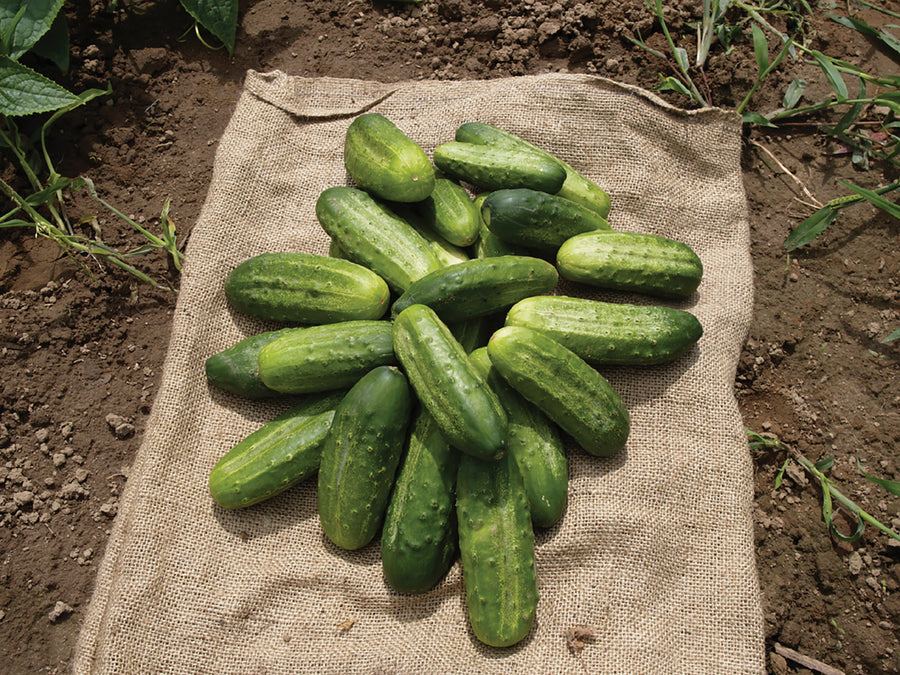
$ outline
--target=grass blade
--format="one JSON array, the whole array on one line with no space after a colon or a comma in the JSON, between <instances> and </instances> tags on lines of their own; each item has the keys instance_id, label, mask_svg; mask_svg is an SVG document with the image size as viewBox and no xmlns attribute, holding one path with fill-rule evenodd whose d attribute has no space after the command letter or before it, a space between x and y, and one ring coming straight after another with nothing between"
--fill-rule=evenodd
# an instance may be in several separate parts
<instances>
[{"instance_id":1,"label":"grass blade","mask_svg":"<svg viewBox=\"0 0 900 675\"><path fill-rule=\"evenodd\" d=\"M848 97L848 91L845 83L840 73L832 62L830 58L815 50L811 50L811 54L824 73L826 78L834 91L839 101L845 101Z\"/></svg>"},{"instance_id":2,"label":"grass blade","mask_svg":"<svg viewBox=\"0 0 900 675\"><path fill-rule=\"evenodd\" d=\"M833 222L837 215L837 211L829 206L825 206L804 221L796 228L792 231L785 241L785 246L788 253L811 242Z\"/></svg>"},{"instance_id":3,"label":"grass blade","mask_svg":"<svg viewBox=\"0 0 900 675\"><path fill-rule=\"evenodd\" d=\"M866 36L879 41L885 46L900 56L900 39L885 31L875 29L870 25L864 21L855 17L844 17L826 13L827 16L834 21L844 26L855 30Z\"/></svg>"},{"instance_id":4,"label":"grass blade","mask_svg":"<svg viewBox=\"0 0 900 675\"><path fill-rule=\"evenodd\" d=\"M752 37L755 56L759 74L761 75L766 72L769 66L768 46L766 38L764 33L757 23L753 23L751 27L752 31Z\"/></svg>"},{"instance_id":5,"label":"grass blade","mask_svg":"<svg viewBox=\"0 0 900 675\"><path fill-rule=\"evenodd\" d=\"M897 329L882 341L882 343L888 343L898 339L900 339L900 329Z\"/></svg>"},{"instance_id":6,"label":"grass blade","mask_svg":"<svg viewBox=\"0 0 900 675\"><path fill-rule=\"evenodd\" d=\"M884 211L895 218L900 219L900 206L887 200L876 192L872 191L842 180L840 182L857 194L878 208Z\"/></svg>"},{"instance_id":7,"label":"grass blade","mask_svg":"<svg viewBox=\"0 0 900 675\"><path fill-rule=\"evenodd\" d=\"M883 488L887 491L896 496L900 496L900 481L895 481L873 477L862 470L859 460L857 458L856 462L858 469L862 475L870 481Z\"/></svg>"},{"instance_id":8,"label":"grass blade","mask_svg":"<svg viewBox=\"0 0 900 675\"><path fill-rule=\"evenodd\" d=\"M782 105L784 109L793 109L798 103L807 85L807 81L798 77L793 80L786 90Z\"/></svg>"}]
</instances>

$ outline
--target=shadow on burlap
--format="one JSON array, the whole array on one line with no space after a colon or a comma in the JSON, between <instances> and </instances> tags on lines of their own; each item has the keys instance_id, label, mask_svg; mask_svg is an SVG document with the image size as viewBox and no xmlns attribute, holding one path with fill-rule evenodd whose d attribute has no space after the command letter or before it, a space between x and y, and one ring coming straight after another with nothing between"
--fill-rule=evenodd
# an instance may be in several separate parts
<instances>
[{"instance_id":1,"label":"shadow on burlap","mask_svg":"<svg viewBox=\"0 0 900 675\"><path fill-rule=\"evenodd\" d=\"M640 90L584 75L553 75L470 82L412 82L388 84L336 79L303 79L252 72L218 151L208 197L190 240L169 352L148 429L132 470L79 639L73 672L158 673L755 673L764 672L762 617L753 548L751 464L733 391L736 364L751 318L753 288L747 216L740 164L740 119L717 109L685 113ZM369 109L383 113L430 153L467 120L493 123L556 153L612 194L611 225L616 229L653 233L683 240L697 251L706 267L704 281L690 301L675 305L697 314L706 332L693 351L666 367L603 370L631 410L632 433L625 450L611 459L592 458L571 447L569 505L561 525L536 535L540 598L535 627L527 639L514 648L499 650L482 646L468 630L460 565L431 593L412 598L391 592L382 577L377 543L348 554L326 542L316 515L314 479L248 511L227 512L215 506L206 489L209 470L232 445L286 408L289 402L248 402L208 388L203 369L205 358L256 332L276 327L232 312L223 295L223 279L240 261L259 253L284 250L327 253L328 238L314 218L315 199L324 188L349 182L342 163L343 135L354 116ZM587 624L596 636L577 656L569 652L563 632Z\"/></svg>"}]
</instances>

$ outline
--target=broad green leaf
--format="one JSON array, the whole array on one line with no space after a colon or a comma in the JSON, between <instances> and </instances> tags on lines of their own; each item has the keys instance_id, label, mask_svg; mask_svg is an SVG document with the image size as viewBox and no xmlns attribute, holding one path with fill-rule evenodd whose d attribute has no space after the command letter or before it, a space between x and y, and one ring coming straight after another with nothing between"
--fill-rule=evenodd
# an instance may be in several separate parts
<instances>
[{"instance_id":1,"label":"broad green leaf","mask_svg":"<svg viewBox=\"0 0 900 675\"><path fill-rule=\"evenodd\" d=\"M190 15L202 26L215 35L218 39L222 41L228 51L229 55L233 55L235 41L238 10L238 0L181 0L181 4Z\"/></svg>"},{"instance_id":2,"label":"broad green leaf","mask_svg":"<svg viewBox=\"0 0 900 675\"><path fill-rule=\"evenodd\" d=\"M882 487L889 492L894 495L900 496L900 481L892 481L871 476L862 470L859 460L857 459L856 461L858 469L862 475L870 481Z\"/></svg>"},{"instance_id":3,"label":"broad green leaf","mask_svg":"<svg viewBox=\"0 0 900 675\"><path fill-rule=\"evenodd\" d=\"M841 75L830 58L817 51L813 50L810 52L823 71L836 96L841 101L848 99L848 91Z\"/></svg>"},{"instance_id":4,"label":"broad green leaf","mask_svg":"<svg viewBox=\"0 0 900 675\"><path fill-rule=\"evenodd\" d=\"M898 339L900 339L900 329L897 329L880 342L884 343L888 343Z\"/></svg>"},{"instance_id":5,"label":"broad green leaf","mask_svg":"<svg viewBox=\"0 0 900 675\"><path fill-rule=\"evenodd\" d=\"M793 80L786 90L782 105L784 109L790 109L795 107L799 101L807 85L807 81L798 77Z\"/></svg>"},{"instance_id":6,"label":"broad green leaf","mask_svg":"<svg viewBox=\"0 0 900 675\"><path fill-rule=\"evenodd\" d=\"M689 89L679 80L670 76L662 79L654 88L655 90L670 91L681 93L691 98L693 98Z\"/></svg>"},{"instance_id":7,"label":"broad green leaf","mask_svg":"<svg viewBox=\"0 0 900 675\"><path fill-rule=\"evenodd\" d=\"M74 94L47 78L6 56L0 56L0 114L10 116L20 116L59 109L78 100Z\"/></svg>"},{"instance_id":8,"label":"broad green leaf","mask_svg":"<svg viewBox=\"0 0 900 675\"><path fill-rule=\"evenodd\" d=\"M742 114L742 122L766 127L777 128L777 125L773 124L768 118L757 112L747 112Z\"/></svg>"},{"instance_id":9,"label":"broad green leaf","mask_svg":"<svg viewBox=\"0 0 900 675\"><path fill-rule=\"evenodd\" d=\"M895 218L900 219L900 206L884 198L876 192L860 187L846 181L839 181L854 192L861 196L872 204Z\"/></svg>"},{"instance_id":10,"label":"broad green leaf","mask_svg":"<svg viewBox=\"0 0 900 675\"><path fill-rule=\"evenodd\" d=\"M15 60L31 49L49 29L64 3L64 0L0 0L0 34L4 33L6 29L13 21L20 8L25 7L25 11L15 28L8 56Z\"/></svg>"},{"instance_id":11,"label":"broad green leaf","mask_svg":"<svg viewBox=\"0 0 900 675\"><path fill-rule=\"evenodd\" d=\"M755 56L759 74L765 73L769 66L768 46L765 34L758 24L753 23L751 27Z\"/></svg>"},{"instance_id":12,"label":"broad green leaf","mask_svg":"<svg viewBox=\"0 0 900 675\"><path fill-rule=\"evenodd\" d=\"M50 28L40 39L33 48L34 53L54 63L62 73L67 73L69 66L69 56L70 48L68 24L64 11L57 14Z\"/></svg>"},{"instance_id":13,"label":"broad green leaf","mask_svg":"<svg viewBox=\"0 0 900 675\"><path fill-rule=\"evenodd\" d=\"M52 199L57 191L65 189L78 180L59 176L57 176L53 183L41 190L28 196L25 201L32 206L38 206L43 204Z\"/></svg>"},{"instance_id":14,"label":"broad green leaf","mask_svg":"<svg viewBox=\"0 0 900 675\"><path fill-rule=\"evenodd\" d=\"M813 214L791 232L785 241L785 247L789 253L799 247L807 244L813 240L833 222L837 215L837 211L830 207L826 206Z\"/></svg>"},{"instance_id":15,"label":"broad green leaf","mask_svg":"<svg viewBox=\"0 0 900 675\"><path fill-rule=\"evenodd\" d=\"M687 71L689 67L689 59L686 49L677 46L674 50L674 54L679 65L682 71Z\"/></svg>"}]
</instances>

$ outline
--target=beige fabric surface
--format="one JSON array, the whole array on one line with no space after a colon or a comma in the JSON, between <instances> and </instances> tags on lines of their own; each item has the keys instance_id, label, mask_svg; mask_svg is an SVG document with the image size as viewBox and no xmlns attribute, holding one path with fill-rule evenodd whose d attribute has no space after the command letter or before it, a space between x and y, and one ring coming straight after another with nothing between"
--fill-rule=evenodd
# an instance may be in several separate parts
<instances>
[{"instance_id":1,"label":"beige fabric surface","mask_svg":"<svg viewBox=\"0 0 900 675\"><path fill-rule=\"evenodd\" d=\"M73 667L74 673L762 673L764 669L761 603L753 550L751 463L733 390L735 369L751 317L753 287L747 216L740 166L740 120L717 109L685 113L640 90L589 76L560 74L469 82L409 82L388 84L336 79L304 79L252 72L218 150L209 196L191 236L164 374L142 445L134 464L81 631ZM515 648L500 650L482 646L468 630L460 565L431 593L416 597L398 596L382 578L377 543L348 554L325 541L316 514L315 480L251 509L230 513L216 507L207 492L208 471L231 446L286 408L286 403L247 402L207 387L204 359L251 334L276 327L232 312L221 287L226 274L243 259L263 252L285 250L327 253L328 239L313 215L316 197L325 187L349 183L342 162L343 134L355 115L371 109L385 115L430 153L467 120L494 123L555 153L611 192L613 228L659 234L682 240L699 252L706 274L697 294L678 306L696 313L706 332L694 350L667 367L603 370L628 405L633 430L624 452L599 460L570 447L570 503L561 524L536 536L540 599L533 633ZM596 636L577 657L568 651L563 632L577 625L592 625Z\"/></svg>"}]
</instances>

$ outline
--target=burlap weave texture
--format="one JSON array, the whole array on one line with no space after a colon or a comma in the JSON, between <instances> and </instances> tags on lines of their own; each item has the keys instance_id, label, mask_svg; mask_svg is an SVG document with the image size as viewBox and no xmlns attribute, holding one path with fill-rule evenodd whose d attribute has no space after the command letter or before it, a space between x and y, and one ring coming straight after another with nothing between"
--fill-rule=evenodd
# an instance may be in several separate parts
<instances>
[{"instance_id":1,"label":"burlap weave texture","mask_svg":"<svg viewBox=\"0 0 900 675\"><path fill-rule=\"evenodd\" d=\"M733 391L735 369L751 318L753 292L747 216L740 166L740 119L716 109L689 113L673 109L648 93L591 76L551 75L470 82L409 82L388 84L328 78L306 79L252 72L218 150L207 200L191 235L164 373L142 446L135 460L79 639L74 673L755 673L764 672L761 606L753 549L751 464ZM284 250L327 253L328 238L314 218L315 199L324 188L349 183L342 161L343 135L355 115L372 109L385 115L430 153L467 120L493 123L553 152L610 191L612 227L673 237L691 245L704 262L704 281L689 302L669 303L697 314L705 335L691 352L666 367L603 369L632 413L632 432L624 452L599 460L570 447L569 505L561 525L537 534L538 612L533 633L517 647L500 651L481 645L468 630L460 565L431 593L415 597L397 595L383 581L377 542L357 552L341 552L324 539L316 512L315 480L259 506L230 513L215 506L206 489L210 469L230 447L287 407L289 401L248 402L208 387L203 368L204 359L249 335L276 327L235 313L226 303L222 285L226 274L242 260L259 253ZM567 649L564 630L590 625L596 637L576 656ZM621 301L648 302L630 295L597 296Z\"/></svg>"}]
</instances>

